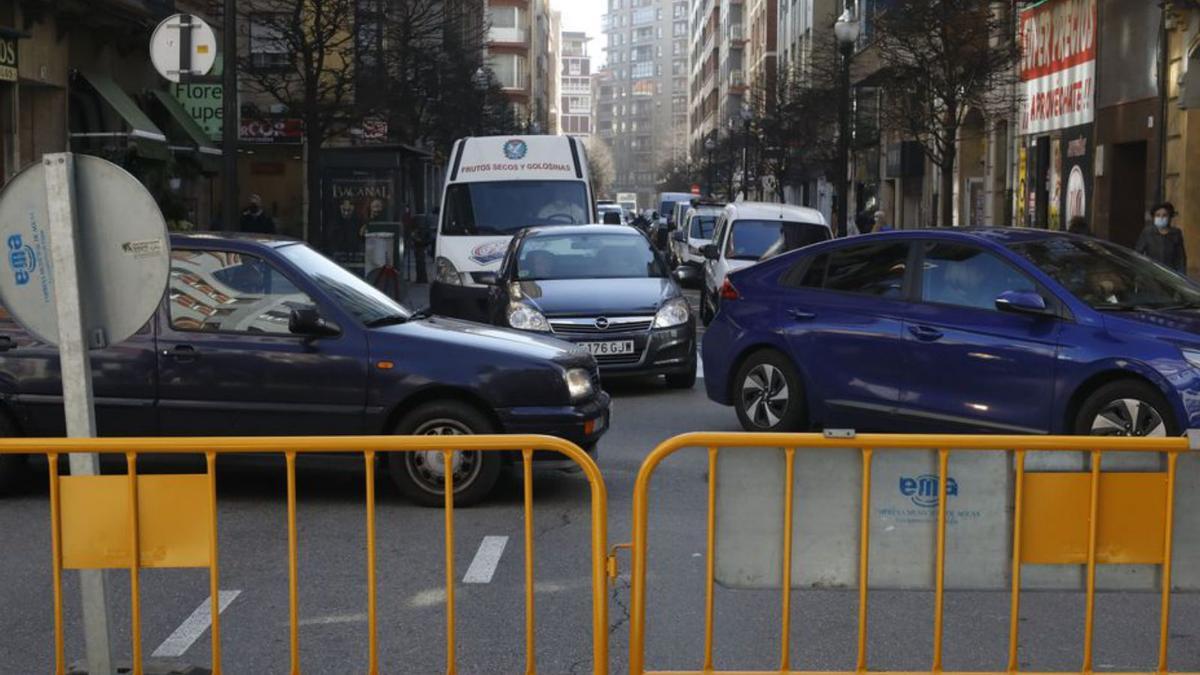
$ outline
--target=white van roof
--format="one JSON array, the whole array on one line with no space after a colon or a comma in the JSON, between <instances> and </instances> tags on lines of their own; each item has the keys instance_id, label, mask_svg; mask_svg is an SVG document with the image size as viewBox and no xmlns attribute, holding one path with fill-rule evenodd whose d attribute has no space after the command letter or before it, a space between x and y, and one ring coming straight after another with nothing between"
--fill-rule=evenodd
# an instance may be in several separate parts
<instances>
[{"instance_id":1,"label":"white van roof","mask_svg":"<svg viewBox=\"0 0 1200 675\"><path fill-rule=\"evenodd\" d=\"M725 205L725 213L729 220L775 220L823 225L828 228L829 226L821 212L813 208L783 204L764 202L736 202Z\"/></svg>"},{"instance_id":2,"label":"white van roof","mask_svg":"<svg viewBox=\"0 0 1200 675\"><path fill-rule=\"evenodd\" d=\"M448 182L475 182L509 180L588 180L586 155L582 145L575 139L568 136L535 135L531 136L500 136L464 138L456 144Z\"/></svg>"}]
</instances>

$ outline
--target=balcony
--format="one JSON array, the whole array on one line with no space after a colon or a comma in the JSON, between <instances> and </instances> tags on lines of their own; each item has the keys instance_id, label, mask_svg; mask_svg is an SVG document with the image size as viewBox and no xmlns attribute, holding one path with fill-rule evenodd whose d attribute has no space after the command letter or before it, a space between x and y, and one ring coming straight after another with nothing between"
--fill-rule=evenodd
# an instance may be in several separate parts
<instances>
[{"instance_id":1,"label":"balcony","mask_svg":"<svg viewBox=\"0 0 1200 675\"><path fill-rule=\"evenodd\" d=\"M727 34L727 39L731 42L744 42L746 39L743 24L738 23L736 24L731 24L728 29Z\"/></svg>"},{"instance_id":2,"label":"balcony","mask_svg":"<svg viewBox=\"0 0 1200 675\"><path fill-rule=\"evenodd\" d=\"M745 88L747 85L745 74L745 72L741 70L731 70L728 75L727 84L730 88Z\"/></svg>"},{"instance_id":3,"label":"balcony","mask_svg":"<svg viewBox=\"0 0 1200 675\"><path fill-rule=\"evenodd\" d=\"M491 26L488 31L488 42L495 44L528 44L529 32L522 28L510 28Z\"/></svg>"}]
</instances>

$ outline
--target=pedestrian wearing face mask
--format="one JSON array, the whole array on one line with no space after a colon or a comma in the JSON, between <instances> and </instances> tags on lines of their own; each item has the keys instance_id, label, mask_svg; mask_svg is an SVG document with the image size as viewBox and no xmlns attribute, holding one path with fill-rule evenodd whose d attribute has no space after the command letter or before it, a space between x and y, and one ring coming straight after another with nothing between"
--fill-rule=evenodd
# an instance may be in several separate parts
<instances>
[{"instance_id":1,"label":"pedestrian wearing face mask","mask_svg":"<svg viewBox=\"0 0 1200 675\"><path fill-rule=\"evenodd\" d=\"M1136 251L1186 276L1187 270L1187 263L1182 231L1171 223L1176 214L1174 206L1167 201L1153 208L1153 222L1142 231L1135 247Z\"/></svg>"}]
</instances>

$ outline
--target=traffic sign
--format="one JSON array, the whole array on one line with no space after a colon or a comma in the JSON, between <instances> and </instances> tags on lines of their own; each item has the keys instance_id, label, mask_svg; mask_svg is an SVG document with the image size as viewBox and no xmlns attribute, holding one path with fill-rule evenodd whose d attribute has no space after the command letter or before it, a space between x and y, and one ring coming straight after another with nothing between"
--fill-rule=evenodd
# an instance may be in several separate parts
<instances>
[{"instance_id":1,"label":"traffic sign","mask_svg":"<svg viewBox=\"0 0 1200 675\"><path fill-rule=\"evenodd\" d=\"M169 269L168 237L163 216L147 189L124 169L96 156L74 155L74 204L79 294L87 347L95 349L125 340L139 330L154 313L165 294ZM36 338L50 344L60 344L47 186L47 166L44 162L30 166L13 179L0 194L0 238L4 243L4 260L0 265L0 303Z\"/></svg>"},{"instance_id":2,"label":"traffic sign","mask_svg":"<svg viewBox=\"0 0 1200 675\"><path fill-rule=\"evenodd\" d=\"M206 75L212 70L217 54L216 39L212 28L199 17L187 14L176 14L160 22L151 36L150 53L152 62L159 74L173 83L185 82L192 77Z\"/></svg>"}]
</instances>

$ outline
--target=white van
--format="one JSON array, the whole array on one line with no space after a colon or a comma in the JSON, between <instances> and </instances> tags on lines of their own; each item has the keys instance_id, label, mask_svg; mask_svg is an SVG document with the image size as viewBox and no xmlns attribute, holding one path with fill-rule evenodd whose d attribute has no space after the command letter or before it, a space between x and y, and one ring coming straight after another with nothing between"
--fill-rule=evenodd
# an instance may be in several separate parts
<instances>
[{"instance_id":1,"label":"white van","mask_svg":"<svg viewBox=\"0 0 1200 675\"><path fill-rule=\"evenodd\" d=\"M482 275L498 271L512 236L523 228L538 225L566 225L595 223L596 216L585 148L580 140L567 136L467 137L456 142L451 152L436 242L436 273L429 293L433 313L485 322L488 287L481 282Z\"/></svg>"}]
</instances>

